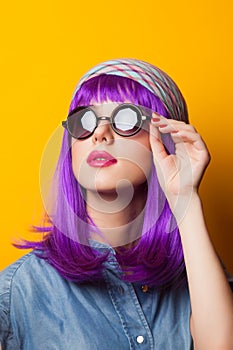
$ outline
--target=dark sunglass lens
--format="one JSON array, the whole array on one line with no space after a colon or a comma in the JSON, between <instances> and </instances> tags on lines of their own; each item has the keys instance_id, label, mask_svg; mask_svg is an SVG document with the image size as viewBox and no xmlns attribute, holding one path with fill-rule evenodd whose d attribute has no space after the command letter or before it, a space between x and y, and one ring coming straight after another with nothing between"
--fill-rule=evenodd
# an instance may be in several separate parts
<instances>
[{"instance_id":1,"label":"dark sunglass lens","mask_svg":"<svg viewBox=\"0 0 233 350\"><path fill-rule=\"evenodd\" d=\"M141 117L140 112L135 108L130 106L127 106L123 107L118 110L117 111L113 117L113 126L117 132L121 135L132 135L136 133L139 129L141 124Z\"/></svg>"},{"instance_id":2,"label":"dark sunglass lens","mask_svg":"<svg viewBox=\"0 0 233 350\"><path fill-rule=\"evenodd\" d=\"M68 128L73 137L74 137L78 139L82 139L87 137L92 133L96 126L96 117L93 111L91 110L81 110L71 115L68 119Z\"/></svg>"}]
</instances>

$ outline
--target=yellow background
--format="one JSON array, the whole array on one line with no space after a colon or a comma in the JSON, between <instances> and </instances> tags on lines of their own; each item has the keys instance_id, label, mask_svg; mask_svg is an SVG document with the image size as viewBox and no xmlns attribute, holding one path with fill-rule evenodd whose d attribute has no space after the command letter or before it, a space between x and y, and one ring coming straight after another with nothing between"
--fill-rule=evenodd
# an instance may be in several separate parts
<instances>
[{"instance_id":1,"label":"yellow background","mask_svg":"<svg viewBox=\"0 0 233 350\"><path fill-rule=\"evenodd\" d=\"M29 237L28 228L30 224L38 224L40 219L39 165L42 152L47 140L53 131L66 116L70 99L74 88L81 75L94 65L102 61L119 57L132 57L151 62L166 71L179 85L188 103L191 122L204 137L212 156L212 160L201 186L201 191L208 225L213 242L229 270L233 273L233 215L232 211L233 189L232 183L233 175L232 139L233 117L233 92L232 7L232 0L164 1L112 1L43 0L37 1L21 0L2 3L0 24L1 42L0 48L1 86L1 149L1 216L0 269L6 266L24 253L11 246L11 240L20 237Z\"/></svg>"}]
</instances>

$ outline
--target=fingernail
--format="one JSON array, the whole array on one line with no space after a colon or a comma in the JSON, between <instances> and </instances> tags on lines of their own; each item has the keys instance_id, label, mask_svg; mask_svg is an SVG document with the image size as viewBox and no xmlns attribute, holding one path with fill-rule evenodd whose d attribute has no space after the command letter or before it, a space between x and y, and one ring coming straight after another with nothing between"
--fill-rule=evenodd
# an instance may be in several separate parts
<instances>
[{"instance_id":1,"label":"fingernail","mask_svg":"<svg viewBox=\"0 0 233 350\"><path fill-rule=\"evenodd\" d=\"M159 128L163 128L167 126L167 124L166 124L159 125Z\"/></svg>"},{"instance_id":2,"label":"fingernail","mask_svg":"<svg viewBox=\"0 0 233 350\"><path fill-rule=\"evenodd\" d=\"M160 118L158 117L152 117L152 121L156 122L160 121Z\"/></svg>"}]
</instances>

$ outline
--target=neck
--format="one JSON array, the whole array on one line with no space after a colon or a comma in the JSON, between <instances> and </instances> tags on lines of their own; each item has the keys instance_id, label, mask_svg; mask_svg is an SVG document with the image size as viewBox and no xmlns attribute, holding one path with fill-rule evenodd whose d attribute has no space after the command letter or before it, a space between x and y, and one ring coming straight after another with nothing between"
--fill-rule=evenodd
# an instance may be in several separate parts
<instances>
[{"instance_id":1,"label":"neck","mask_svg":"<svg viewBox=\"0 0 233 350\"><path fill-rule=\"evenodd\" d=\"M134 189L132 194L132 188L125 188L117 192L101 192L87 191L86 197L88 214L101 232L101 234L95 233L91 233L91 238L97 241L108 244L114 247L123 246L127 246L139 239L141 235L144 215L144 209L147 197L147 188L145 183Z\"/></svg>"}]
</instances>

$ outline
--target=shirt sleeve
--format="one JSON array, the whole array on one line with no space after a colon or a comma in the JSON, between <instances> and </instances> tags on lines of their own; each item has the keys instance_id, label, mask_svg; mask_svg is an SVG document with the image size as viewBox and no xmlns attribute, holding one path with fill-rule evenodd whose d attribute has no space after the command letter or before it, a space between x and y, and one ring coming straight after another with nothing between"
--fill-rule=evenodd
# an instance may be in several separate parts
<instances>
[{"instance_id":1,"label":"shirt sleeve","mask_svg":"<svg viewBox=\"0 0 233 350\"><path fill-rule=\"evenodd\" d=\"M221 264L227 279L229 284L232 291L233 293L233 275L228 272L224 263L220 258L220 260Z\"/></svg>"},{"instance_id":2,"label":"shirt sleeve","mask_svg":"<svg viewBox=\"0 0 233 350\"><path fill-rule=\"evenodd\" d=\"M2 346L2 350L7 349L7 342L11 332L10 330L9 323L9 315L7 311L0 304L0 343ZM1 300L1 302L4 297L4 295L0 295Z\"/></svg>"},{"instance_id":3,"label":"shirt sleeve","mask_svg":"<svg viewBox=\"0 0 233 350\"><path fill-rule=\"evenodd\" d=\"M232 275L228 272L226 272L226 275L230 286L233 293L233 275Z\"/></svg>"},{"instance_id":4,"label":"shirt sleeve","mask_svg":"<svg viewBox=\"0 0 233 350\"><path fill-rule=\"evenodd\" d=\"M14 336L11 324L10 315L10 298L11 292L10 294L12 276L12 272L10 268L7 269L0 273L0 342L2 349L0 348L2 350L17 350L20 348L19 347Z\"/></svg>"}]
</instances>

